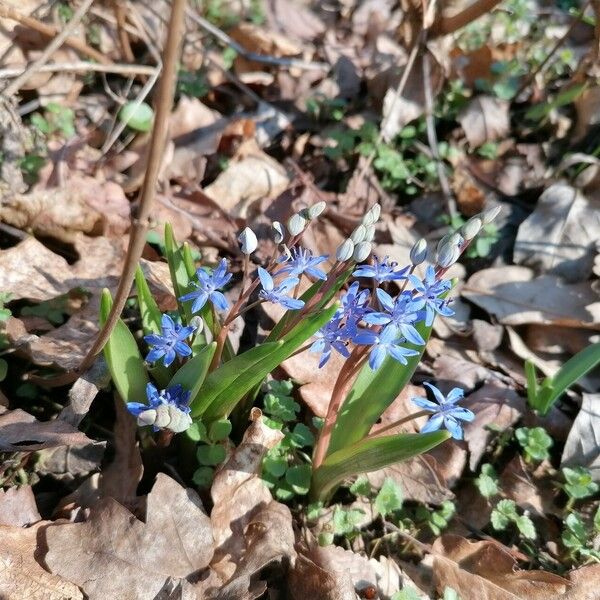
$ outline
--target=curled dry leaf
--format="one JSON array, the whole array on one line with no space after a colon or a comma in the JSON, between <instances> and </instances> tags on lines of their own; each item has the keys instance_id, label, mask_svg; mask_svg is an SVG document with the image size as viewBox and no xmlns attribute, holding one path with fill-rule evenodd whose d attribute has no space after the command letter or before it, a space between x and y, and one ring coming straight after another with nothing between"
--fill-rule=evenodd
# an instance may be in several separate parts
<instances>
[{"instance_id":1,"label":"curled dry leaf","mask_svg":"<svg viewBox=\"0 0 600 600\"><path fill-rule=\"evenodd\" d=\"M479 147L485 142L506 138L510 128L509 113L509 103L491 96L481 95L470 101L457 117L464 131L471 148Z\"/></svg>"},{"instance_id":2,"label":"curled dry leaf","mask_svg":"<svg viewBox=\"0 0 600 600\"><path fill-rule=\"evenodd\" d=\"M569 587L569 581L555 574L542 571L527 571L518 569L516 560L499 545L490 541L471 542L461 537L453 535L445 535L437 539L433 546L434 559L433 568L434 581L438 592L443 593L445 587L453 588L461 598L483 600L548 600L562 598Z\"/></svg>"},{"instance_id":3,"label":"curled dry leaf","mask_svg":"<svg viewBox=\"0 0 600 600\"><path fill-rule=\"evenodd\" d=\"M7 490L0 490L0 525L5 526L23 527L40 521L41 517L38 511L31 486L26 485L24 486L8 488Z\"/></svg>"},{"instance_id":4,"label":"curled dry leaf","mask_svg":"<svg viewBox=\"0 0 600 600\"><path fill-rule=\"evenodd\" d=\"M2 542L0 546L0 597L4 600L84 600L84 595L78 586L55 574L50 573L40 566L34 557L35 553L41 551L40 538L48 522L43 522L26 529L19 527L10 527L0 526L0 538Z\"/></svg>"},{"instance_id":5,"label":"curled dry leaf","mask_svg":"<svg viewBox=\"0 0 600 600\"><path fill-rule=\"evenodd\" d=\"M595 244L600 236L600 201L588 198L575 188L565 183L557 183L546 189L539 199L534 211L519 227L514 250L514 259L516 263L535 268L543 272L559 276L570 282L584 281L591 273L596 252Z\"/></svg>"},{"instance_id":6,"label":"curled dry leaf","mask_svg":"<svg viewBox=\"0 0 600 600\"><path fill-rule=\"evenodd\" d=\"M472 275L463 287L461 295L494 316L500 323L513 326L531 323L550 324L579 328L600 329L600 301L588 283L567 284L557 277L550 275L536 277L530 268L519 266L505 266L482 270Z\"/></svg>"},{"instance_id":7,"label":"curled dry leaf","mask_svg":"<svg viewBox=\"0 0 600 600\"><path fill-rule=\"evenodd\" d=\"M160 592L177 586L186 588L185 578L207 566L213 554L213 541L210 520L204 511L199 497L193 490L184 488L164 474L159 474L152 490L147 498L145 523L135 518L128 510L112 499L104 499L91 509L89 519L83 523L54 525L47 528L45 534L48 550L44 557L45 564L51 572L78 585L90 600L104 600L108 598L136 598L136 600L155 599Z\"/></svg>"},{"instance_id":8,"label":"curled dry leaf","mask_svg":"<svg viewBox=\"0 0 600 600\"><path fill-rule=\"evenodd\" d=\"M263 421L259 409L254 409L253 414L254 420L245 433L241 443L215 475L211 491L211 495L214 505L211 516L215 542L215 555L211 565L217 571L225 582L233 575L246 546L244 531L258 513L273 500L270 492L259 476L264 455L284 437L282 433L267 426Z\"/></svg>"}]
</instances>

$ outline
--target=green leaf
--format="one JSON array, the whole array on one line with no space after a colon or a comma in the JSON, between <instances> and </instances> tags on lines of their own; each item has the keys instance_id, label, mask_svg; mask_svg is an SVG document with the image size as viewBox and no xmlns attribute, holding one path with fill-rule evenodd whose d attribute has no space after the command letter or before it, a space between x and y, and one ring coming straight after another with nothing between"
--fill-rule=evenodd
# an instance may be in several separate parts
<instances>
[{"instance_id":1,"label":"green leaf","mask_svg":"<svg viewBox=\"0 0 600 600\"><path fill-rule=\"evenodd\" d=\"M199 421L195 421L185 432L189 439L196 442L208 442L208 437L206 427L203 423Z\"/></svg>"},{"instance_id":2,"label":"green leaf","mask_svg":"<svg viewBox=\"0 0 600 600\"><path fill-rule=\"evenodd\" d=\"M207 375L208 371L217 346L216 341L204 347L192 358L187 361L175 374L169 383L169 387L179 384L186 390L190 391L192 400L198 395Z\"/></svg>"},{"instance_id":3,"label":"green leaf","mask_svg":"<svg viewBox=\"0 0 600 600\"><path fill-rule=\"evenodd\" d=\"M137 104L137 102L128 102L120 109L118 116L119 120L124 123L132 129L142 132L147 132L151 129L154 116L154 112L150 106L144 102Z\"/></svg>"},{"instance_id":4,"label":"green leaf","mask_svg":"<svg viewBox=\"0 0 600 600\"><path fill-rule=\"evenodd\" d=\"M313 473L311 495L316 499L323 500L327 499L334 489L345 479L358 473L363 473L379 469L423 453L436 446L450 437L449 431L437 431L423 434L404 434L367 438L328 455L324 461Z\"/></svg>"},{"instance_id":5,"label":"green leaf","mask_svg":"<svg viewBox=\"0 0 600 600\"><path fill-rule=\"evenodd\" d=\"M143 403L146 399L146 386L149 380L145 365L134 337L123 321L119 318L103 350L104 356L116 388L124 402L136 401ZM109 290L105 289L102 292L100 307L100 327L105 324L112 306L112 300Z\"/></svg>"},{"instance_id":6,"label":"green leaf","mask_svg":"<svg viewBox=\"0 0 600 600\"><path fill-rule=\"evenodd\" d=\"M190 302L183 303L178 299L190 289L190 282L191 278L188 274L186 267L182 250L179 247L174 237L172 227L169 223L165 223L165 251L172 282L180 313L186 324L189 324L193 316Z\"/></svg>"},{"instance_id":7,"label":"green leaf","mask_svg":"<svg viewBox=\"0 0 600 600\"><path fill-rule=\"evenodd\" d=\"M222 441L228 438L232 430L232 426L231 422L227 419L220 419L211 423L209 430L209 437L212 442L217 442Z\"/></svg>"},{"instance_id":8,"label":"green leaf","mask_svg":"<svg viewBox=\"0 0 600 600\"><path fill-rule=\"evenodd\" d=\"M498 481L498 477L496 472L492 465L487 463L482 465L479 477L475 479L475 484L483 497L489 498L499 493Z\"/></svg>"},{"instance_id":9,"label":"green leaf","mask_svg":"<svg viewBox=\"0 0 600 600\"><path fill-rule=\"evenodd\" d=\"M226 451L224 445L200 445L197 450L197 460L203 465L212 466L217 465L224 461L226 457Z\"/></svg>"},{"instance_id":10,"label":"green leaf","mask_svg":"<svg viewBox=\"0 0 600 600\"><path fill-rule=\"evenodd\" d=\"M264 398L264 412L269 416L280 419L285 422L295 420L296 418L296 413L300 411L300 405L290 397L277 395L271 393L267 393Z\"/></svg>"},{"instance_id":11,"label":"green leaf","mask_svg":"<svg viewBox=\"0 0 600 600\"><path fill-rule=\"evenodd\" d=\"M311 474L311 465L306 464L290 467L286 472L285 477L288 484L289 484L296 494L301 495L307 494L310 488Z\"/></svg>"},{"instance_id":12,"label":"green leaf","mask_svg":"<svg viewBox=\"0 0 600 600\"><path fill-rule=\"evenodd\" d=\"M553 445L553 441L543 427L536 427L534 428L519 428L515 431L515 435L519 443L524 449L527 459L541 462L549 457L548 449Z\"/></svg>"},{"instance_id":13,"label":"green leaf","mask_svg":"<svg viewBox=\"0 0 600 600\"><path fill-rule=\"evenodd\" d=\"M294 428L292 432L288 436L290 441L292 445L298 448L309 447L313 447L315 440L314 436L312 432L307 426L302 423L297 423Z\"/></svg>"},{"instance_id":14,"label":"green leaf","mask_svg":"<svg viewBox=\"0 0 600 600\"><path fill-rule=\"evenodd\" d=\"M538 393L537 374L535 364L529 359L527 359L524 364L524 368L527 381L527 396L530 407L535 410L539 410L541 408L537 405Z\"/></svg>"},{"instance_id":15,"label":"green leaf","mask_svg":"<svg viewBox=\"0 0 600 600\"><path fill-rule=\"evenodd\" d=\"M332 523L335 535L347 535L355 532L360 524L364 520L365 512L361 509L343 509L339 507L336 507L334 513Z\"/></svg>"},{"instance_id":16,"label":"green leaf","mask_svg":"<svg viewBox=\"0 0 600 600\"><path fill-rule=\"evenodd\" d=\"M330 319L339 307L334 305L313 315L308 316L279 342L264 343L233 358L208 375L198 395L191 403L193 417L204 413L209 420L227 416L242 398L263 380L268 374L285 360Z\"/></svg>"},{"instance_id":17,"label":"green leaf","mask_svg":"<svg viewBox=\"0 0 600 600\"><path fill-rule=\"evenodd\" d=\"M390 600L421 600L421 596L416 592L415 588L408 586L404 586L403 589L395 593L391 596Z\"/></svg>"},{"instance_id":18,"label":"green leaf","mask_svg":"<svg viewBox=\"0 0 600 600\"><path fill-rule=\"evenodd\" d=\"M374 506L378 513L385 516L401 508L403 503L403 495L400 486L392 479L388 477L384 481L383 485L374 500Z\"/></svg>"},{"instance_id":19,"label":"green leaf","mask_svg":"<svg viewBox=\"0 0 600 600\"><path fill-rule=\"evenodd\" d=\"M214 469L210 467L206 466L200 466L194 473L192 479L195 484L200 488L209 488L213 480L214 476Z\"/></svg>"},{"instance_id":20,"label":"green leaf","mask_svg":"<svg viewBox=\"0 0 600 600\"><path fill-rule=\"evenodd\" d=\"M564 487L565 491L571 498L578 499L582 499L595 494L599 488L598 484L593 480L590 470L580 466L571 468L565 466L562 471L566 481Z\"/></svg>"},{"instance_id":21,"label":"green leaf","mask_svg":"<svg viewBox=\"0 0 600 600\"><path fill-rule=\"evenodd\" d=\"M372 491L371 484L365 475L360 475L350 487L350 491L358 497L360 496L369 497Z\"/></svg>"},{"instance_id":22,"label":"green leaf","mask_svg":"<svg viewBox=\"0 0 600 600\"><path fill-rule=\"evenodd\" d=\"M536 533L535 528L533 523L529 517L525 515L521 515L515 519L515 523L520 533L526 538L532 540L536 538Z\"/></svg>"},{"instance_id":23,"label":"green leaf","mask_svg":"<svg viewBox=\"0 0 600 600\"><path fill-rule=\"evenodd\" d=\"M283 456L278 453L273 454L272 455L270 451L263 460L263 469L273 476L277 478L283 476L287 470L288 464L287 458Z\"/></svg>"},{"instance_id":24,"label":"green leaf","mask_svg":"<svg viewBox=\"0 0 600 600\"><path fill-rule=\"evenodd\" d=\"M505 499L504 500L500 500L491 514L490 520L493 528L497 530L503 530L507 528L511 521L515 520L517 516L515 502L511 500Z\"/></svg>"},{"instance_id":25,"label":"green leaf","mask_svg":"<svg viewBox=\"0 0 600 600\"><path fill-rule=\"evenodd\" d=\"M143 273L141 266L138 265L135 275L135 280L143 329L145 334L154 333L161 334L161 322L162 314L150 290Z\"/></svg>"},{"instance_id":26,"label":"green leaf","mask_svg":"<svg viewBox=\"0 0 600 600\"><path fill-rule=\"evenodd\" d=\"M294 498L295 493L291 486L285 481L281 481L278 485L275 490L275 495L279 500L288 501Z\"/></svg>"}]
</instances>

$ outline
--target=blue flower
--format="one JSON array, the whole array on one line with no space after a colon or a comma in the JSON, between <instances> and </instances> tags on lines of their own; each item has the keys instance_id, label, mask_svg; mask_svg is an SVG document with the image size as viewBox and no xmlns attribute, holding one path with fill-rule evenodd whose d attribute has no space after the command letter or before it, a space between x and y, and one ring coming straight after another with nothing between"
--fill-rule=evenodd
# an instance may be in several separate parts
<instances>
[{"instance_id":1,"label":"blue flower","mask_svg":"<svg viewBox=\"0 0 600 600\"><path fill-rule=\"evenodd\" d=\"M299 278L289 277L285 279L275 287L272 276L262 267L258 267L258 275L263 289L259 292L259 297L267 301L279 304L289 309L294 310L301 309L305 303L301 300L293 298L287 295L289 291L299 283Z\"/></svg>"},{"instance_id":2,"label":"blue flower","mask_svg":"<svg viewBox=\"0 0 600 600\"><path fill-rule=\"evenodd\" d=\"M319 368L322 368L328 361L331 355L332 350L336 350L340 354L346 358L350 357L350 353L345 343L349 338L346 328L341 323L341 319L334 318L318 331L315 335L318 339L309 347L309 352L317 353L320 352L321 356L319 362Z\"/></svg>"},{"instance_id":3,"label":"blue flower","mask_svg":"<svg viewBox=\"0 0 600 600\"><path fill-rule=\"evenodd\" d=\"M369 290L365 289L359 291L359 282L354 282L348 289L348 290L341 299L341 305L338 316L342 316L346 318L347 323L356 322L362 318L368 310L368 304L370 296Z\"/></svg>"},{"instance_id":4,"label":"blue flower","mask_svg":"<svg viewBox=\"0 0 600 600\"><path fill-rule=\"evenodd\" d=\"M455 314L448 306L447 301L439 297L451 289L451 282L447 280L438 280L433 266L429 265L426 270L426 274L423 280L416 276L411 274L408 277L416 292L414 299L420 302L421 307L424 307L425 313L425 321L427 327L431 326L436 313L447 317Z\"/></svg>"},{"instance_id":5,"label":"blue flower","mask_svg":"<svg viewBox=\"0 0 600 600\"><path fill-rule=\"evenodd\" d=\"M300 248L294 248L289 256L283 256L279 262L288 262L285 266L277 272L277 275L284 274L290 275L298 277L305 273L316 279L324 280L328 277L325 272L316 266L329 259L327 255L317 256L312 256L311 250Z\"/></svg>"},{"instance_id":6,"label":"blue flower","mask_svg":"<svg viewBox=\"0 0 600 600\"><path fill-rule=\"evenodd\" d=\"M373 345L369 357L369 365L373 371L379 368L388 354L403 365L407 365L407 357L418 355L417 351L402 346L398 343L401 339L394 328L387 328L379 333L369 330L362 330L354 336L353 341L358 344L365 345Z\"/></svg>"},{"instance_id":7,"label":"blue flower","mask_svg":"<svg viewBox=\"0 0 600 600\"><path fill-rule=\"evenodd\" d=\"M439 430L443 425L450 433L453 438L459 440L463 438L463 433L462 426L459 422L460 420L470 422L476 417L471 410L457 406L457 402L463 398L464 394L463 390L459 388L453 388L445 397L438 388L430 384L424 383L432 392L438 404L421 397L415 397L411 399L416 405L425 410L434 414L420 431L423 433Z\"/></svg>"},{"instance_id":8,"label":"blue flower","mask_svg":"<svg viewBox=\"0 0 600 600\"><path fill-rule=\"evenodd\" d=\"M184 357L190 356L192 352L190 347L184 341L193 333L196 328L192 326L188 326L184 327L176 323L167 315L163 313L161 321L162 336L155 333L144 336L144 340L152 347L146 358L147 362L153 363L162 358L165 367L169 367L175 359L177 355Z\"/></svg>"},{"instance_id":9,"label":"blue flower","mask_svg":"<svg viewBox=\"0 0 600 600\"><path fill-rule=\"evenodd\" d=\"M169 428L174 431L182 431L188 427L191 422L189 415L191 411L189 404L191 392L186 390L179 384L160 391L152 384L148 383L146 387L147 404L136 402L127 402L127 410L138 419L138 425L153 425L154 431L164 428Z\"/></svg>"},{"instance_id":10,"label":"blue flower","mask_svg":"<svg viewBox=\"0 0 600 600\"><path fill-rule=\"evenodd\" d=\"M387 281L407 279L407 275L406 275L410 268L409 266L399 270L397 270L397 263L389 260L387 256L381 261L375 256L373 265L362 265L352 273L354 277L366 277L374 279L378 284Z\"/></svg>"},{"instance_id":11,"label":"blue flower","mask_svg":"<svg viewBox=\"0 0 600 600\"><path fill-rule=\"evenodd\" d=\"M368 314L363 317L364 321L373 325L386 325L386 328L393 328L397 334L402 334L406 340L414 344L420 345L424 345L425 341L414 326L414 324L418 319L419 303L414 301L410 292L406 292L400 295L394 300L388 293L378 287L376 293L379 301L386 312L375 312Z\"/></svg>"},{"instance_id":12,"label":"blue flower","mask_svg":"<svg viewBox=\"0 0 600 600\"><path fill-rule=\"evenodd\" d=\"M191 282L197 289L179 298L180 301L194 300L192 308L193 313L200 311L209 300L218 310L226 310L229 305L224 295L219 291L230 281L232 274L227 272L227 262L223 258L210 275L205 269L201 268L196 271L198 282Z\"/></svg>"}]
</instances>

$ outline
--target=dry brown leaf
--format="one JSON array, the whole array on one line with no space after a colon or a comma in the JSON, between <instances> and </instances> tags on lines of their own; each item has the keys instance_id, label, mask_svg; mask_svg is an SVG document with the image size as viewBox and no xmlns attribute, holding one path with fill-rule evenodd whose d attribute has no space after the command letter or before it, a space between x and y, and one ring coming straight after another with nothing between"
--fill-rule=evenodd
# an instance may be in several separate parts
<instances>
[{"instance_id":1,"label":"dry brown leaf","mask_svg":"<svg viewBox=\"0 0 600 600\"><path fill-rule=\"evenodd\" d=\"M7 526L21 527L30 525L41 520L41 517L38 511L31 486L25 484L24 486L8 488L7 490L0 490L0 525Z\"/></svg>"},{"instance_id":2,"label":"dry brown leaf","mask_svg":"<svg viewBox=\"0 0 600 600\"><path fill-rule=\"evenodd\" d=\"M263 421L259 409L254 409L252 416L254 420L245 433L242 441L229 458L216 473L211 490L211 495L214 505L211 516L215 542L215 554L211 565L225 582L233 575L240 557L245 549L244 531L256 514L272 501L270 492L259 476L262 466L262 459L268 450L276 445L283 437L282 433L267 426Z\"/></svg>"},{"instance_id":3,"label":"dry brown leaf","mask_svg":"<svg viewBox=\"0 0 600 600\"><path fill-rule=\"evenodd\" d=\"M86 435L67 423L58 419L43 422L36 419L28 413L20 409L0 413L0 452L26 452L65 445L69 446L90 444L92 441Z\"/></svg>"},{"instance_id":4,"label":"dry brown leaf","mask_svg":"<svg viewBox=\"0 0 600 600\"><path fill-rule=\"evenodd\" d=\"M89 519L83 523L54 525L47 528L45 534L48 547L44 560L50 571L80 586L90 600L104 600L111 598L155 599L161 590L171 589L175 585L185 586L182 580L208 565L213 553L213 540L210 522L195 491L183 488L164 474L159 474L152 490L147 498L145 523L138 520L120 504L111 499L104 499L91 509Z\"/></svg>"},{"instance_id":5,"label":"dry brown leaf","mask_svg":"<svg viewBox=\"0 0 600 600\"><path fill-rule=\"evenodd\" d=\"M481 95L473 99L458 115L458 119L464 131L471 148L476 148L487 142L505 138L508 134L510 129L509 110L509 103L491 96Z\"/></svg>"},{"instance_id":6,"label":"dry brown leaf","mask_svg":"<svg viewBox=\"0 0 600 600\"><path fill-rule=\"evenodd\" d=\"M265 4L267 22L271 30L275 30L289 39L296 39L304 41L310 41L323 34L326 30L326 26L319 17L306 6L299 2L291 2L288 0L272 0Z\"/></svg>"},{"instance_id":7,"label":"dry brown leaf","mask_svg":"<svg viewBox=\"0 0 600 600\"><path fill-rule=\"evenodd\" d=\"M83 600L84 596L79 588L65 579L49 573L40 566L34 557L36 552L41 550L39 538L48 522L43 522L28 528L0 526L0 538L2 542L0 546L0 599L5 600Z\"/></svg>"},{"instance_id":8,"label":"dry brown leaf","mask_svg":"<svg viewBox=\"0 0 600 600\"><path fill-rule=\"evenodd\" d=\"M588 283L568 284L555 276L547 275L536 277L531 269L520 266L505 266L481 270L472 275L462 289L462 296L495 316L500 323L513 326L531 323L549 324L580 328L600 329L600 302Z\"/></svg>"},{"instance_id":9,"label":"dry brown leaf","mask_svg":"<svg viewBox=\"0 0 600 600\"><path fill-rule=\"evenodd\" d=\"M600 565L594 564L592 565L587 565L569 572L568 577L573 584L571 588L564 597L564 600L598 600L600 587Z\"/></svg>"},{"instance_id":10,"label":"dry brown leaf","mask_svg":"<svg viewBox=\"0 0 600 600\"><path fill-rule=\"evenodd\" d=\"M587 198L577 189L565 183L556 183L545 190L540 197L534 211L519 227L514 249L514 262L532 267L542 272L562 277L567 281L574 282L586 280L592 272L593 262L596 252L595 244L600 237L600 201Z\"/></svg>"},{"instance_id":11,"label":"dry brown leaf","mask_svg":"<svg viewBox=\"0 0 600 600\"><path fill-rule=\"evenodd\" d=\"M568 580L548 572L519 570L514 558L497 544L489 541L471 542L461 537L453 535L445 535L437 539L433 546L434 558L433 574L437 589L441 594L446 586L453 588L463 599L492 600L550 600L562 596L569 588Z\"/></svg>"},{"instance_id":12,"label":"dry brown leaf","mask_svg":"<svg viewBox=\"0 0 600 600\"><path fill-rule=\"evenodd\" d=\"M553 506L553 489L540 480L534 480L530 473L525 469L521 456L517 454L508 464L500 475L500 486L502 490L506 494L508 498L514 500L519 507L525 510L532 512L538 516L542 517L546 514L554 512Z\"/></svg>"}]
</instances>

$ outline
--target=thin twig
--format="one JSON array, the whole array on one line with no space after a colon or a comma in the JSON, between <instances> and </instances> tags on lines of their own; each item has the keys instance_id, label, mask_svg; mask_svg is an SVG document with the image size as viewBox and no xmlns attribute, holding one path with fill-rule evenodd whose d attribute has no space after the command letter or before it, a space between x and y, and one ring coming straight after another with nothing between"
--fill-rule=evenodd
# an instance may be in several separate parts
<instances>
[{"instance_id":1,"label":"thin twig","mask_svg":"<svg viewBox=\"0 0 600 600\"><path fill-rule=\"evenodd\" d=\"M425 105L425 118L428 142L434 159L436 164L437 173L441 189L445 199L448 214L452 217L456 216L457 209L455 200L446 175L445 166L439 154L437 135L435 127L435 119L433 110L433 97L431 83L431 70L429 53L425 51L422 58L423 82Z\"/></svg>"},{"instance_id":2,"label":"thin twig","mask_svg":"<svg viewBox=\"0 0 600 600\"><path fill-rule=\"evenodd\" d=\"M138 64L102 64L85 61L76 61L74 62L62 62L46 64L40 67L36 72L43 73L66 72L90 72L109 73L129 76L130 75L153 75L156 71L156 67ZM24 73L27 69L27 64L22 66L0 69L0 79L16 77Z\"/></svg>"},{"instance_id":3,"label":"thin twig","mask_svg":"<svg viewBox=\"0 0 600 600\"><path fill-rule=\"evenodd\" d=\"M0 0L0 17L9 19L17 22L27 28L32 29L49 38L53 38L59 34L59 30L55 27L42 22L35 18L21 13ZM63 41L65 45L95 61L105 64L109 64L113 62L100 52L92 48L83 41L75 37L68 37Z\"/></svg>"},{"instance_id":4,"label":"thin twig","mask_svg":"<svg viewBox=\"0 0 600 600\"><path fill-rule=\"evenodd\" d=\"M94 0L84 0L74 13L73 15L62 31L56 35L46 47L37 60L30 64L25 71L10 84L5 88L4 92L6 96L10 97L17 93L30 79L34 75L49 61L51 57L65 42L71 35L78 26L92 4Z\"/></svg>"},{"instance_id":5,"label":"thin twig","mask_svg":"<svg viewBox=\"0 0 600 600\"><path fill-rule=\"evenodd\" d=\"M156 104L155 120L149 147L147 166L143 185L140 194L138 212L131 229L128 248L122 272L111 310L91 349L81 363L73 373L68 373L50 382L51 385L63 385L72 381L89 368L108 340L112 331L118 320L130 292L136 268L146 242L146 233L149 227L150 215L156 191L158 177L168 137L169 117L172 110L180 48L183 37L184 15L186 0L173 0L163 59L164 68L160 79Z\"/></svg>"},{"instance_id":6,"label":"thin twig","mask_svg":"<svg viewBox=\"0 0 600 600\"><path fill-rule=\"evenodd\" d=\"M130 43L126 28L126 22L127 10L123 0L115 0L113 7L115 16L117 23L117 27L119 42L124 59L131 64L134 60L134 55Z\"/></svg>"},{"instance_id":7,"label":"thin twig","mask_svg":"<svg viewBox=\"0 0 600 600\"><path fill-rule=\"evenodd\" d=\"M328 63L309 61L293 58L275 57L256 53L248 51L220 29L190 9L188 9L187 16L199 26L229 46L238 54L249 60L262 63L286 67L292 67L307 70L323 70L327 71L331 68Z\"/></svg>"},{"instance_id":8,"label":"thin twig","mask_svg":"<svg viewBox=\"0 0 600 600\"><path fill-rule=\"evenodd\" d=\"M454 15L446 17L442 16L431 28L431 32L433 36L439 36L453 33L494 9L502 0L477 0L460 12Z\"/></svg>"}]
</instances>

